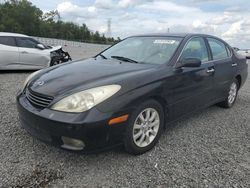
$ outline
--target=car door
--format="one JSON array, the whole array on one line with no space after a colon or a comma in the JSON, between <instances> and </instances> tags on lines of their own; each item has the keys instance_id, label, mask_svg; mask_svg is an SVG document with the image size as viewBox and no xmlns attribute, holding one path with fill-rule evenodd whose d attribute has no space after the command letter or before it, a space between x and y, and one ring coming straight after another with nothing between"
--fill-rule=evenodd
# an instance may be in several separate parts
<instances>
[{"instance_id":1,"label":"car door","mask_svg":"<svg viewBox=\"0 0 250 188\"><path fill-rule=\"evenodd\" d=\"M40 43L31 38L25 37L16 37L17 44L19 48L20 56L20 63L23 65L27 66L27 68L41 68L45 67L49 64L50 60L50 53L48 50L44 49L44 50L37 48L37 44L39 44Z\"/></svg>"},{"instance_id":2,"label":"car door","mask_svg":"<svg viewBox=\"0 0 250 188\"><path fill-rule=\"evenodd\" d=\"M210 60L211 58L204 38L200 37L193 37L187 42L182 51L177 61L177 62L181 62L186 58L195 58L200 59L202 63L200 67L184 67L176 69L174 68L172 75L167 81L168 85L168 89L172 90L171 105L170 119L174 120L179 117L190 112L203 108L211 103L211 101L214 97L213 92L214 65Z\"/></svg>"},{"instance_id":3,"label":"car door","mask_svg":"<svg viewBox=\"0 0 250 188\"><path fill-rule=\"evenodd\" d=\"M227 95L229 87L233 79L236 74L237 68L237 63L233 61L232 57L232 53L230 49L223 41L210 37L207 38L207 39L211 52L214 65L215 69L214 78L214 91L216 95L217 100L221 99L225 99Z\"/></svg>"},{"instance_id":4,"label":"car door","mask_svg":"<svg viewBox=\"0 0 250 188\"><path fill-rule=\"evenodd\" d=\"M8 69L14 66L18 65L19 61L19 53L18 48L16 45L15 39L13 37L7 36L0 36L0 68L3 69Z\"/></svg>"}]
</instances>

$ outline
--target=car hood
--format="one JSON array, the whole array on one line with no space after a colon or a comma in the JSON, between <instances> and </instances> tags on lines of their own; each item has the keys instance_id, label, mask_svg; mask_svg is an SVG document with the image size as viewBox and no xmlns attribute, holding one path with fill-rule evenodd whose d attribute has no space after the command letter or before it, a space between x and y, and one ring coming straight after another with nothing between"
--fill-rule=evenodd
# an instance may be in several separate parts
<instances>
[{"instance_id":1,"label":"car hood","mask_svg":"<svg viewBox=\"0 0 250 188\"><path fill-rule=\"evenodd\" d=\"M104 85L115 84L121 84L127 79L149 71L154 69L155 65L143 64L137 64L125 62L121 62L116 60L111 59L107 60L96 60L95 57L87 60L68 63L63 64L49 68L43 70L33 78L31 80L28 86L32 91L42 94L55 97L59 95L62 96L66 96L69 94L87 89Z\"/></svg>"}]
</instances>

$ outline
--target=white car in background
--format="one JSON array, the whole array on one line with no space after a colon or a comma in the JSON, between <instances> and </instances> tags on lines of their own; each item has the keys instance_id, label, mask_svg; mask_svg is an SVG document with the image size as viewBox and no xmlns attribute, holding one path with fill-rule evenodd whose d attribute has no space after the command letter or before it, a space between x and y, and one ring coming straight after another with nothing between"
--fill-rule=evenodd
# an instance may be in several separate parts
<instances>
[{"instance_id":1,"label":"white car in background","mask_svg":"<svg viewBox=\"0 0 250 188\"><path fill-rule=\"evenodd\" d=\"M0 70L36 70L51 66L72 60L71 59L70 55L66 52L63 51L61 46L51 47L53 46L47 46L41 43L29 36L20 34L12 33L0 32Z\"/></svg>"},{"instance_id":2,"label":"white car in background","mask_svg":"<svg viewBox=\"0 0 250 188\"><path fill-rule=\"evenodd\" d=\"M241 52L243 56L244 55L247 59L250 59L250 50L240 50L240 54Z\"/></svg>"},{"instance_id":3,"label":"white car in background","mask_svg":"<svg viewBox=\"0 0 250 188\"><path fill-rule=\"evenodd\" d=\"M242 49L234 48L237 52L239 54L247 59L250 59L250 50L248 49Z\"/></svg>"}]
</instances>

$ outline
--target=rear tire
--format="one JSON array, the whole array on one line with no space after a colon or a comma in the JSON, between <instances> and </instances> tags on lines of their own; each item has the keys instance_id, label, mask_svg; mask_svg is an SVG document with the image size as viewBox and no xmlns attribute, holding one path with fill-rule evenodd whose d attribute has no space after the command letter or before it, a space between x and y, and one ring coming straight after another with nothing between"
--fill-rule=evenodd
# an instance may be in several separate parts
<instances>
[{"instance_id":1,"label":"rear tire","mask_svg":"<svg viewBox=\"0 0 250 188\"><path fill-rule=\"evenodd\" d=\"M136 155L145 153L154 147L158 141L162 132L164 125L164 112L162 107L157 101L153 100L149 100L138 106L138 107L131 115L129 120L129 124L126 131L124 139L124 142L125 148L128 153Z\"/></svg>"},{"instance_id":2,"label":"rear tire","mask_svg":"<svg viewBox=\"0 0 250 188\"><path fill-rule=\"evenodd\" d=\"M231 84L228 90L228 94L226 99L223 101L219 103L218 102L218 106L225 108L231 108L234 104L236 100L238 95L239 85L239 81L235 78Z\"/></svg>"}]
</instances>

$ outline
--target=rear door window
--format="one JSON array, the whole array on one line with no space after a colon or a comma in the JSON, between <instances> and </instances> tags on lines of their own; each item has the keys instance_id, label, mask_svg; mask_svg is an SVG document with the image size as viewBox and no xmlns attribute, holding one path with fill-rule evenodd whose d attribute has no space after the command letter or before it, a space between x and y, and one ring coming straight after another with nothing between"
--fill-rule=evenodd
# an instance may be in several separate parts
<instances>
[{"instance_id":1,"label":"rear door window","mask_svg":"<svg viewBox=\"0 0 250 188\"><path fill-rule=\"evenodd\" d=\"M213 60L218 60L228 58L230 55L224 43L216 39L212 38L207 38L209 44L212 52L213 58Z\"/></svg>"},{"instance_id":2,"label":"rear door window","mask_svg":"<svg viewBox=\"0 0 250 188\"><path fill-rule=\"evenodd\" d=\"M0 44L10 46L16 46L16 43L14 38L12 37L4 36L0 36Z\"/></svg>"}]
</instances>

